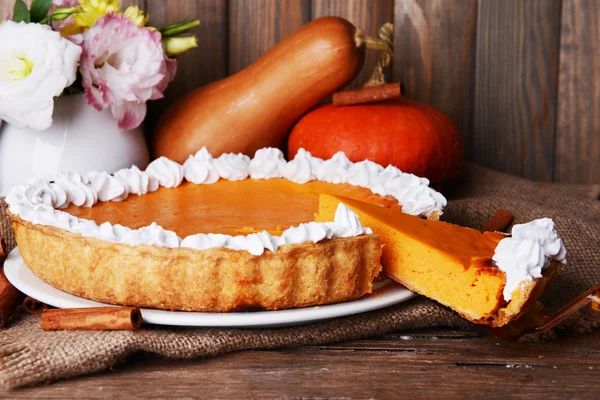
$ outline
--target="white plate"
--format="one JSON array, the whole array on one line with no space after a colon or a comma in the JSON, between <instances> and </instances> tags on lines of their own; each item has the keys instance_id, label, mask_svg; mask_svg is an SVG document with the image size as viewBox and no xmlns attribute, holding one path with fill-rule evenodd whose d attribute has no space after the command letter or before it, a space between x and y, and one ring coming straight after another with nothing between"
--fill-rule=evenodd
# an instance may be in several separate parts
<instances>
[{"instance_id":1,"label":"white plate","mask_svg":"<svg viewBox=\"0 0 600 400\"><path fill-rule=\"evenodd\" d=\"M390 306L407 300L417 295L389 279L376 284L373 293L357 300L343 303L285 310L271 311L220 313L187 312L179 311L168 311L153 309L141 309L142 317L146 323L163 325L209 327L236 327L240 328L261 327L274 327L304 324L321 320L366 312ZM72 295L57 289L43 281L26 266L17 248L10 253L5 261L4 270L7 279L19 290L29 296L49 305L60 308L80 308L104 306L109 304L100 303Z\"/></svg>"}]
</instances>

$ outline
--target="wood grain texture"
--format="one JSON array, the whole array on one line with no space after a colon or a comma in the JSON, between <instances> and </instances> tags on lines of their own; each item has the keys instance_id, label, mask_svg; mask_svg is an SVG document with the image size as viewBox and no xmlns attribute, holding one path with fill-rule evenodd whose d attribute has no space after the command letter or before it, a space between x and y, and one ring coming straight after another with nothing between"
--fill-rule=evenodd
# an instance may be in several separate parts
<instances>
[{"instance_id":1,"label":"wood grain texture","mask_svg":"<svg viewBox=\"0 0 600 400\"><path fill-rule=\"evenodd\" d=\"M198 87L223 78L227 75L227 38L226 3L222 0L146 0L146 9L151 15L151 25L159 27L185 20L199 19L201 23L199 27L192 31L196 35L198 42L198 47L178 57L177 77L170 84L165 93L165 98L158 101L150 102L144 128L146 133L150 135L159 115L171 104L184 94Z\"/></svg>"},{"instance_id":2,"label":"wood grain texture","mask_svg":"<svg viewBox=\"0 0 600 400\"><path fill-rule=\"evenodd\" d=\"M324 16L337 16L345 18L369 35L376 36L379 29L385 22L393 22L394 4L394 0L313 0L312 9L312 20ZM375 66L379 56L379 52L367 49L364 66L358 77L348 86L352 88L361 87L367 80L371 74Z\"/></svg>"},{"instance_id":3,"label":"wood grain texture","mask_svg":"<svg viewBox=\"0 0 600 400\"><path fill-rule=\"evenodd\" d=\"M185 19L201 19L201 26L195 31L200 47L180 57L177 77L167 90L165 99L149 103L145 129L151 132L161 112L186 92L236 72L253 62L282 39L312 19L327 15L337 15L348 19L369 34L376 35L378 28L386 21L395 22L395 56L387 77L403 83L408 97L431 104L449 116L457 125L465 141L467 158L487 167L536 180L578 183L600 183L600 0L232 0L121 0L122 8L135 4L149 12L154 25L159 26ZM359 87L368 78L378 57L377 51L369 50L362 73L349 87ZM0 5L0 20L4 19L13 7L14 0L1 0Z\"/></svg>"},{"instance_id":4,"label":"wood grain texture","mask_svg":"<svg viewBox=\"0 0 600 400\"><path fill-rule=\"evenodd\" d=\"M8 15L12 12L14 5L15 0L1 0L0 3L0 21L4 21ZM27 5L30 5L32 0L24 0Z\"/></svg>"},{"instance_id":5,"label":"wood grain texture","mask_svg":"<svg viewBox=\"0 0 600 400\"><path fill-rule=\"evenodd\" d=\"M151 22L153 26L159 27L185 20L200 19L200 26L192 31L198 39L198 48L191 50L180 57L178 61L178 69L176 78L170 85L167 91L167 102L170 103L182 94L194 88L222 78L227 75L227 48L226 37L227 33L226 4L224 0L146 0L146 10L151 14Z\"/></svg>"},{"instance_id":6,"label":"wood grain texture","mask_svg":"<svg viewBox=\"0 0 600 400\"><path fill-rule=\"evenodd\" d=\"M574 336L549 343L508 343L466 332L433 331L387 335L379 338L322 346L310 346L272 351L246 351L214 358L195 360L169 360L147 355L139 355L107 372L56 382L50 385L17 390L6 394L7 398L16 399L73 397L78 398L213 398L217 399L270 398L294 399L307 398L540 398L548 399L595 398L600 390L600 335Z\"/></svg>"},{"instance_id":7,"label":"wood grain texture","mask_svg":"<svg viewBox=\"0 0 600 400\"><path fill-rule=\"evenodd\" d=\"M310 0L234 0L229 3L229 74L234 74L249 65L286 37L295 31L304 24L310 21Z\"/></svg>"},{"instance_id":8,"label":"wood grain texture","mask_svg":"<svg viewBox=\"0 0 600 400\"><path fill-rule=\"evenodd\" d=\"M555 180L560 182L581 183L600 183L600 3L596 0L563 0L562 5L561 47L559 77L558 113L556 151L556 167Z\"/></svg>"},{"instance_id":9,"label":"wood grain texture","mask_svg":"<svg viewBox=\"0 0 600 400\"><path fill-rule=\"evenodd\" d=\"M124 10L128 7L131 6L137 6L141 8L142 10L146 10L147 12L147 3L146 5L147 0L120 0L121 9Z\"/></svg>"},{"instance_id":10,"label":"wood grain texture","mask_svg":"<svg viewBox=\"0 0 600 400\"><path fill-rule=\"evenodd\" d=\"M473 86L475 70L475 44L477 20L477 0L397 0L395 4L394 66L393 79L402 83L407 97L430 104L450 117L456 124L465 142L466 153L468 157L472 154L472 145L471 128L473 113Z\"/></svg>"},{"instance_id":11,"label":"wood grain texture","mask_svg":"<svg viewBox=\"0 0 600 400\"><path fill-rule=\"evenodd\" d=\"M505 0L501 1L480 0L478 12L475 94L474 138L472 158L479 164L536 180L549 181L553 179L554 150L560 20L560 0Z\"/></svg>"},{"instance_id":12,"label":"wood grain texture","mask_svg":"<svg viewBox=\"0 0 600 400\"><path fill-rule=\"evenodd\" d=\"M13 7L13 2L10 0L4 0L0 2L0 21L4 21L11 11Z\"/></svg>"}]
</instances>

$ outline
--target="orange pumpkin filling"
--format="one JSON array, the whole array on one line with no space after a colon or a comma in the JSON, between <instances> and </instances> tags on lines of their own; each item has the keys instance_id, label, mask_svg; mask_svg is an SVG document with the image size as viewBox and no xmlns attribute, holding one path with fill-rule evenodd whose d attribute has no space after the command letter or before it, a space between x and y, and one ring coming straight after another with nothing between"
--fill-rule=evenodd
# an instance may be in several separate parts
<instances>
[{"instance_id":1,"label":"orange pumpkin filling","mask_svg":"<svg viewBox=\"0 0 600 400\"><path fill-rule=\"evenodd\" d=\"M491 232L481 233L475 230L439 221L426 220L400 212L393 211L352 199L334 196L322 195L320 199L320 206L316 221L325 221L332 217L339 203L342 202L359 215L361 224L370 227L380 238L383 245L382 260L383 271L390 277L415 291L425 295L453 308L457 311L473 320L490 317L505 304L502 294L506 281L504 273L497 268L491 259L498 242L506 236Z\"/></svg>"},{"instance_id":2,"label":"orange pumpkin filling","mask_svg":"<svg viewBox=\"0 0 600 400\"><path fill-rule=\"evenodd\" d=\"M391 197L384 197L374 194L370 190L346 184L334 184L316 181L300 184L283 179L258 180L248 179L240 181L220 180L214 184L200 185L185 182L175 189L161 188L155 192L141 196L131 195L123 202L100 202L90 208L85 208L71 205L65 211L73 215L100 223L108 222L135 229L143 227L155 222L164 228L176 232L181 238L200 233L220 233L234 236L266 230L273 234L279 234L289 227L312 221L318 209L320 193L328 193L356 199L390 208L399 208L397 201Z\"/></svg>"}]
</instances>

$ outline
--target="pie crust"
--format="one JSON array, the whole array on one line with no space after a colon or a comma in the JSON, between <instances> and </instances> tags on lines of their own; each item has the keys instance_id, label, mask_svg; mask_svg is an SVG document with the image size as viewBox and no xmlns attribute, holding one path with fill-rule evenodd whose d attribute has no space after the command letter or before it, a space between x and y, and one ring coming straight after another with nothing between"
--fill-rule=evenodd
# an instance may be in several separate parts
<instances>
[{"instance_id":1,"label":"pie crust","mask_svg":"<svg viewBox=\"0 0 600 400\"><path fill-rule=\"evenodd\" d=\"M133 246L105 241L72 233L50 226L34 225L13 215L13 225L21 254L25 262L34 273L56 288L75 295L104 303L174 310L220 312L264 309L273 310L347 301L371 292L373 279L380 271L381 246L377 235L367 235L345 238L336 238L316 243L309 242L281 246L276 252L266 252L258 257L247 252L220 248L204 250L181 248L170 248L148 245Z\"/></svg>"}]
</instances>

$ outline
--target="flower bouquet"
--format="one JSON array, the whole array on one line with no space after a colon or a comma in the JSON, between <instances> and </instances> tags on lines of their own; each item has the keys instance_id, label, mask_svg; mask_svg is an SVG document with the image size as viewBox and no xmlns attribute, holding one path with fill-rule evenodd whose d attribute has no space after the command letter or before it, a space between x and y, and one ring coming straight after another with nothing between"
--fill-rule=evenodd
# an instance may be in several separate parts
<instances>
[{"instance_id":1,"label":"flower bouquet","mask_svg":"<svg viewBox=\"0 0 600 400\"><path fill-rule=\"evenodd\" d=\"M44 131L52 125L55 98L63 94L82 92L88 104L99 110L109 109L122 130L134 129L142 123L146 114L146 101L161 98L168 84L174 77L177 65L176 56L198 45L194 36L175 37L199 25L198 20L181 22L158 29L148 25L150 17L134 5L121 12L118 0L33 0L30 8L21 0L16 0L13 11L6 21L0 23L0 119L18 127Z\"/></svg>"}]
</instances>

